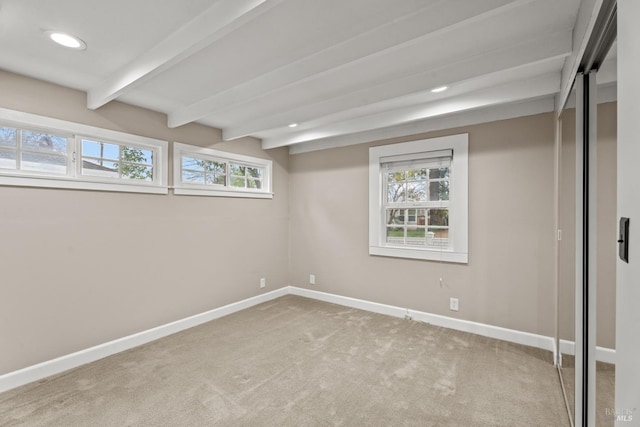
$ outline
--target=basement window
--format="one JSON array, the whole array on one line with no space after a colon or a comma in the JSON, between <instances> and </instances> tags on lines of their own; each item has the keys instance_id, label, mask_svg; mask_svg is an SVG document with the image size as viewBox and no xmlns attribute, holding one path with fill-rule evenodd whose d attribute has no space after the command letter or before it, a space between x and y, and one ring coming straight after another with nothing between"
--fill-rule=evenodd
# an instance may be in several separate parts
<instances>
[{"instance_id":1,"label":"basement window","mask_svg":"<svg viewBox=\"0 0 640 427\"><path fill-rule=\"evenodd\" d=\"M0 108L0 185L62 188L166 194L168 190L166 180L168 143L163 141L10 110Z\"/></svg>"},{"instance_id":2,"label":"basement window","mask_svg":"<svg viewBox=\"0 0 640 427\"><path fill-rule=\"evenodd\" d=\"M272 161L258 158L231 153L175 142L173 151L174 165L174 193L178 195L189 195L258 198L273 198L273 193L271 188L272 176Z\"/></svg>"},{"instance_id":3,"label":"basement window","mask_svg":"<svg viewBox=\"0 0 640 427\"><path fill-rule=\"evenodd\" d=\"M464 263L468 262L468 171L468 135L464 134L370 148L370 179L369 254L374 255Z\"/></svg>"}]
</instances>

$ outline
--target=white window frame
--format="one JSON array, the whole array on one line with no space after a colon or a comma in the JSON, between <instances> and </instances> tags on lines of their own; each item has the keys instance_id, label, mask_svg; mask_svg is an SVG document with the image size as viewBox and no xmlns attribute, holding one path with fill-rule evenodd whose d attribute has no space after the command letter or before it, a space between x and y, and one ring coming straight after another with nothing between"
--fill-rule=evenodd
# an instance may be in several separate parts
<instances>
[{"instance_id":1,"label":"white window frame","mask_svg":"<svg viewBox=\"0 0 640 427\"><path fill-rule=\"evenodd\" d=\"M369 254L372 255L438 261L458 263L468 263L468 133L450 136L420 140L403 143L373 147L369 148ZM448 249L441 249L421 247L394 246L386 243L386 214L384 210L383 190L385 189L382 165L389 158L404 156L408 159L433 158L435 151L452 150L453 154L450 173L449 228L449 234L450 244Z\"/></svg>"},{"instance_id":2,"label":"white window frame","mask_svg":"<svg viewBox=\"0 0 640 427\"><path fill-rule=\"evenodd\" d=\"M160 194L168 194L167 178L168 174L168 142L156 139L86 125L7 109L0 108L0 126L20 129L33 130L60 135L67 136L67 175L60 175L43 172L38 172L0 169L0 185L72 189ZM91 140L154 150L155 157L153 163L154 170L153 181L130 180L89 176L81 174L82 167L81 142L82 138Z\"/></svg>"},{"instance_id":3,"label":"white window frame","mask_svg":"<svg viewBox=\"0 0 640 427\"><path fill-rule=\"evenodd\" d=\"M273 198L272 185L272 161L264 159L206 148L178 142L173 142L173 193L179 195L254 198L260 198L269 199ZM182 181L182 161L183 157L227 163L225 185L190 183ZM230 174L228 163L240 164L244 166L255 167L263 169L262 188L258 189L231 187L229 184Z\"/></svg>"}]
</instances>

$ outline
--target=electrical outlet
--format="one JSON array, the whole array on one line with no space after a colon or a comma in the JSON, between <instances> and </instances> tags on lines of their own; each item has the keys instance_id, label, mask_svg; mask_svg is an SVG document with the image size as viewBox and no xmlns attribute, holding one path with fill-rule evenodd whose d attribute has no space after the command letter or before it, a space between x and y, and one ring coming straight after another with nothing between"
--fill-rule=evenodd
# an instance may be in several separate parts
<instances>
[{"instance_id":1,"label":"electrical outlet","mask_svg":"<svg viewBox=\"0 0 640 427\"><path fill-rule=\"evenodd\" d=\"M450 298L450 310L455 311L459 311L459 300L456 298Z\"/></svg>"},{"instance_id":2,"label":"electrical outlet","mask_svg":"<svg viewBox=\"0 0 640 427\"><path fill-rule=\"evenodd\" d=\"M316 281L316 278L314 274L310 274L309 279L309 283L313 285L315 285Z\"/></svg>"},{"instance_id":3,"label":"electrical outlet","mask_svg":"<svg viewBox=\"0 0 640 427\"><path fill-rule=\"evenodd\" d=\"M260 281L260 288L264 288L266 285L266 278L261 278Z\"/></svg>"}]
</instances>

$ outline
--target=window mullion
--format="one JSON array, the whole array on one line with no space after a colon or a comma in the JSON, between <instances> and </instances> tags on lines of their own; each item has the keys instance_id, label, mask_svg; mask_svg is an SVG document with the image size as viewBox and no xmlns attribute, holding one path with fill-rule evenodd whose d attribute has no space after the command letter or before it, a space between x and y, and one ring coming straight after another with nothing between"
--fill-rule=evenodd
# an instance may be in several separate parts
<instances>
[{"instance_id":1,"label":"window mullion","mask_svg":"<svg viewBox=\"0 0 640 427\"><path fill-rule=\"evenodd\" d=\"M76 167L76 157L77 159L76 150L76 140L75 136L67 137L67 176L71 177L75 177Z\"/></svg>"},{"instance_id":2,"label":"window mullion","mask_svg":"<svg viewBox=\"0 0 640 427\"><path fill-rule=\"evenodd\" d=\"M20 171L21 169L21 161L22 153L21 155L22 145L22 140L23 136L22 133L22 129L17 129L16 136L17 136L16 147L16 171Z\"/></svg>"}]
</instances>

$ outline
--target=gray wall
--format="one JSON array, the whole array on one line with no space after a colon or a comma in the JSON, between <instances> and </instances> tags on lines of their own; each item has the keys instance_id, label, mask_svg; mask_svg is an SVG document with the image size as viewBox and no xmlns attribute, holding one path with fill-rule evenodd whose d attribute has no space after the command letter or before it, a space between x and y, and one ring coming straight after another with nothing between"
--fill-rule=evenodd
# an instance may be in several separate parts
<instances>
[{"instance_id":1,"label":"gray wall","mask_svg":"<svg viewBox=\"0 0 640 427\"><path fill-rule=\"evenodd\" d=\"M553 336L555 329L555 290L553 270L554 219L554 116L550 113L397 139L295 155L290 159L291 209L291 252L290 275L291 284L363 299L549 336ZM368 256L368 146L469 132L469 206L469 265ZM448 309L449 296L460 298L460 312L453 312ZM316 274L316 286L309 285L309 273ZM445 287L439 285L439 277L444 279Z\"/></svg>"},{"instance_id":2,"label":"gray wall","mask_svg":"<svg viewBox=\"0 0 640 427\"><path fill-rule=\"evenodd\" d=\"M288 153L286 148L264 152L257 140L249 138L222 144L220 130L193 124L174 129L167 128L165 115L113 101L97 111L87 110L85 93L0 71L0 107L8 108L145 136L209 147L273 160L275 198L271 200L133 194L70 190L0 187L0 374L5 373L144 330L281 287L287 283L288 247ZM267 277L267 288L259 290L259 277Z\"/></svg>"},{"instance_id":3,"label":"gray wall","mask_svg":"<svg viewBox=\"0 0 640 427\"><path fill-rule=\"evenodd\" d=\"M616 212L616 174L617 164L616 159L617 129L616 120L617 104L613 102L598 105L598 121L597 206L598 226L597 245L598 261L596 268L597 274L597 345L608 348L615 348L616 254L617 227ZM559 246L559 333L561 339L574 341L575 325L575 185L575 108L564 111L562 122L563 129L562 140L561 177L559 216L562 239Z\"/></svg>"}]
</instances>

